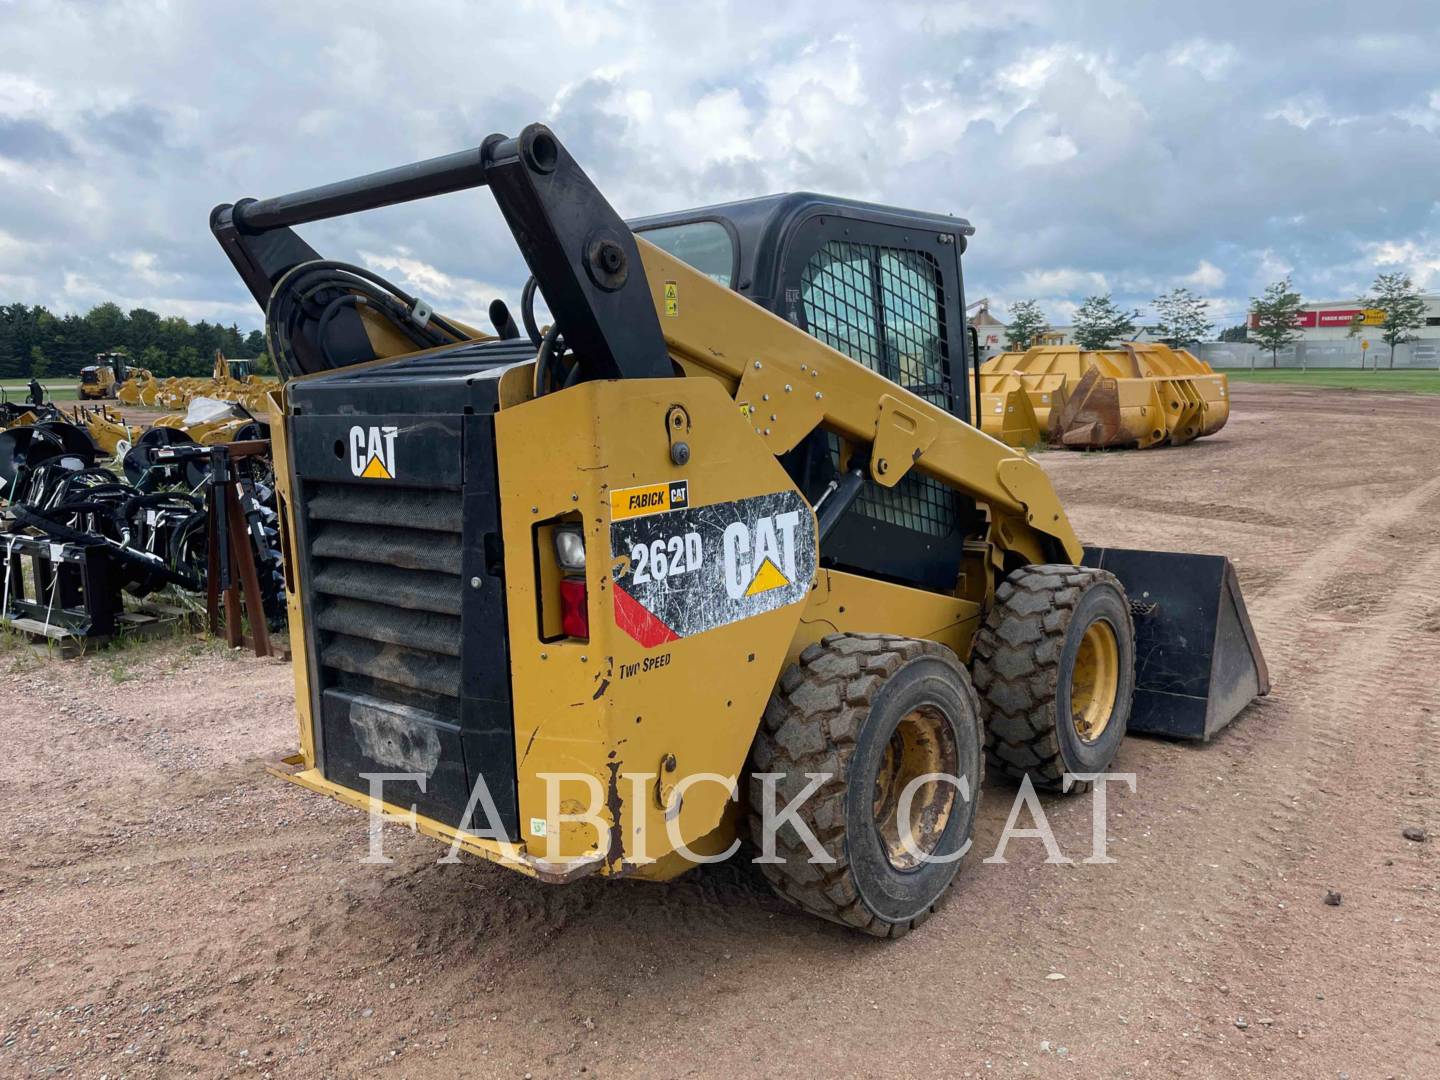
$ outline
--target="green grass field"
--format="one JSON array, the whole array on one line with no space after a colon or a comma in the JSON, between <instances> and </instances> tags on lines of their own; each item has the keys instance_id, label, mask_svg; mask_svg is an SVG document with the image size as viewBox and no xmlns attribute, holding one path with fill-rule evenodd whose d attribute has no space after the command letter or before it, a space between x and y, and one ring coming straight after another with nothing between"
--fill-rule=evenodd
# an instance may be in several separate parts
<instances>
[{"instance_id":1,"label":"green grass field","mask_svg":"<svg viewBox=\"0 0 1440 1080\"><path fill-rule=\"evenodd\" d=\"M58 403L77 401L78 393L76 381L62 382L41 380L47 394L47 400L52 400ZM23 402L29 394L28 382L13 385L5 384L2 389L9 401L16 402Z\"/></svg>"},{"instance_id":2,"label":"green grass field","mask_svg":"<svg viewBox=\"0 0 1440 1080\"><path fill-rule=\"evenodd\" d=\"M1440 393L1440 371L1396 370L1313 369L1308 371L1289 369L1218 369L1235 381L1343 389L1392 391L1416 393Z\"/></svg>"}]
</instances>

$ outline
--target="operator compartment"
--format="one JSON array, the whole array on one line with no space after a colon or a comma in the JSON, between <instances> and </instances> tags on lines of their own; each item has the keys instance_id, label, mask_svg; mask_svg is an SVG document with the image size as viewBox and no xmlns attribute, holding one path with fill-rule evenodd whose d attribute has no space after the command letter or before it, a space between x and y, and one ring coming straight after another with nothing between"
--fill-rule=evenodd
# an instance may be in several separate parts
<instances>
[{"instance_id":1,"label":"operator compartment","mask_svg":"<svg viewBox=\"0 0 1440 1080\"><path fill-rule=\"evenodd\" d=\"M376 364L341 369L291 383L288 397L298 581L306 614L304 643L309 667L317 765L329 781L368 795L379 773L385 799L451 825L461 825L470 793L482 778L511 840L517 831L514 741L494 432L501 372L535 357L529 341L490 339Z\"/></svg>"}]
</instances>

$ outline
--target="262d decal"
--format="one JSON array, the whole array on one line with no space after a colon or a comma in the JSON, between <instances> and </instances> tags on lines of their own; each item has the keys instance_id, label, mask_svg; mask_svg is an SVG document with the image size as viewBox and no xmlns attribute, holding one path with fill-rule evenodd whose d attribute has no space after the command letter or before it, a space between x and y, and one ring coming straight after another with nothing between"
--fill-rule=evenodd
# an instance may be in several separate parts
<instances>
[{"instance_id":1,"label":"262d decal","mask_svg":"<svg viewBox=\"0 0 1440 1080\"><path fill-rule=\"evenodd\" d=\"M629 561L624 573L617 575L614 595L616 625L644 646L652 647L770 611L805 598L816 571L816 539L814 515L798 493L791 491L698 507L673 510L611 521L612 558Z\"/></svg>"}]
</instances>

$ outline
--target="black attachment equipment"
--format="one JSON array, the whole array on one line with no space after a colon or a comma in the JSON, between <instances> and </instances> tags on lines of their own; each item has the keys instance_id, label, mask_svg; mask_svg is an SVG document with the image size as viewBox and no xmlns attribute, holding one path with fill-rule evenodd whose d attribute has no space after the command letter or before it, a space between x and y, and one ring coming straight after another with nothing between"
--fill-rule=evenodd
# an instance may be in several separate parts
<instances>
[{"instance_id":1,"label":"black attachment equipment","mask_svg":"<svg viewBox=\"0 0 1440 1080\"><path fill-rule=\"evenodd\" d=\"M1224 556L1087 547L1082 564L1110 571L1121 581L1130 602L1136 642L1136 682L1129 731L1205 740L1227 724L1252 700L1269 692L1271 681L1232 566Z\"/></svg>"}]
</instances>

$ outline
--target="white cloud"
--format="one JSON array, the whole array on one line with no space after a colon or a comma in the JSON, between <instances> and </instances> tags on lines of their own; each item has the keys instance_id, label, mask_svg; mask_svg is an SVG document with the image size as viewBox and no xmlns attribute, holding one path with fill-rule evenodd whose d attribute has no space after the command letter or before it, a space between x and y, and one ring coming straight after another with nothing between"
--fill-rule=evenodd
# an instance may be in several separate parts
<instances>
[{"instance_id":1,"label":"white cloud","mask_svg":"<svg viewBox=\"0 0 1440 1080\"><path fill-rule=\"evenodd\" d=\"M360 251L363 265L393 276L397 285L429 302L440 311L484 329L488 327L488 306L496 298L505 300L518 324L519 320L518 300L523 281L514 286L501 286L475 279L450 274L415 256L403 247L390 252Z\"/></svg>"},{"instance_id":2,"label":"white cloud","mask_svg":"<svg viewBox=\"0 0 1440 1080\"><path fill-rule=\"evenodd\" d=\"M1266 119L1279 120L1303 130L1308 128L1317 121L1337 119L1326 104L1317 94L1303 94L1288 99L1277 107L1265 113Z\"/></svg>"},{"instance_id":3,"label":"white cloud","mask_svg":"<svg viewBox=\"0 0 1440 1080\"><path fill-rule=\"evenodd\" d=\"M1175 66L1193 69L1207 80L1216 81L1226 76L1235 66L1239 60L1238 50L1230 43L1218 42L1201 37L1184 41L1170 48L1166 55L1167 62Z\"/></svg>"},{"instance_id":4,"label":"white cloud","mask_svg":"<svg viewBox=\"0 0 1440 1080\"><path fill-rule=\"evenodd\" d=\"M1423 105L1406 107L1397 111L1396 115L1400 118L1423 128L1432 133L1440 131L1440 90L1434 90L1429 93Z\"/></svg>"},{"instance_id":5,"label":"white cloud","mask_svg":"<svg viewBox=\"0 0 1440 1080\"><path fill-rule=\"evenodd\" d=\"M1266 249L1259 254L1257 269L1260 279L1267 283L1290 277L1294 274L1295 268L1293 264L1272 250Z\"/></svg>"},{"instance_id":6,"label":"white cloud","mask_svg":"<svg viewBox=\"0 0 1440 1080\"><path fill-rule=\"evenodd\" d=\"M1227 277L1224 271L1207 260L1201 259L1194 271L1177 279L1181 284L1202 290L1211 291L1220 289L1225 285Z\"/></svg>"},{"instance_id":7,"label":"white cloud","mask_svg":"<svg viewBox=\"0 0 1440 1080\"><path fill-rule=\"evenodd\" d=\"M37 251L37 245L31 242L20 239L0 229L0 270L11 268L18 269L23 268L23 264L36 255Z\"/></svg>"},{"instance_id":8,"label":"white cloud","mask_svg":"<svg viewBox=\"0 0 1440 1080\"><path fill-rule=\"evenodd\" d=\"M1249 0L1216 0L1202 9L1171 5L1157 18L1048 0L1017 3L834 0L819 24L813 7L747 0L681 5L635 0L609 5L547 0L485 12L446 0L415 0L401 15L381 0L353 0L343 21L314 6L268 0L247 7L0 0L0 36L7 44L0 104L0 297L71 308L111 294L258 325L260 315L205 228L210 207L244 194L274 194L456 149L539 118L549 122L618 209L632 215L800 187L969 216L980 229L965 259L970 294L1040 298L1057 322L1086 294L1113 290L1117 302L1137 307L1179 282L1233 304L1285 273L1305 292L1333 292L1387 264L1434 278L1434 179L1440 172L1439 93L1434 68L1440 30L1420 13L1385 18L1383 39L1354 42L1353 11L1311 10L1303 21ZM492 296L514 297L526 271L488 195L479 191L300 229L328 257L368 261L467 318L481 315ZM1415 249L1374 249L1377 236ZM65 65L54 62L54 42L65 41Z\"/></svg>"},{"instance_id":9,"label":"white cloud","mask_svg":"<svg viewBox=\"0 0 1440 1080\"><path fill-rule=\"evenodd\" d=\"M1054 269L1028 271L1022 276L1018 291L1026 295L1067 295L1102 294L1110 291L1110 287L1104 275L1093 271L1085 271L1072 268L1052 268Z\"/></svg>"},{"instance_id":10,"label":"white cloud","mask_svg":"<svg viewBox=\"0 0 1440 1080\"><path fill-rule=\"evenodd\" d=\"M1364 250L1369 262L1377 269L1399 270L1408 274L1417 287L1424 289L1440 287L1440 248L1433 237L1427 237L1427 242L1421 243L1414 240L1387 240L1366 244Z\"/></svg>"},{"instance_id":11,"label":"white cloud","mask_svg":"<svg viewBox=\"0 0 1440 1080\"><path fill-rule=\"evenodd\" d=\"M41 113L52 104L54 96L50 89L34 79L8 72L0 72L0 115L23 115Z\"/></svg>"},{"instance_id":12,"label":"white cloud","mask_svg":"<svg viewBox=\"0 0 1440 1080\"><path fill-rule=\"evenodd\" d=\"M253 321L253 304L229 301L220 301L159 293L135 293L117 289L109 283L98 282L80 273L64 272L63 278L61 310L86 310L101 303L114 302L126 311L140 306L168 316L177 315L191 320L206 319L212 321L249 323Z\"/></svg>"},{"instance_id":13,"label":"white cloud","mask_svg":"<svg viewBox=\"0 0 1440 1080\"><path fill-rule=\"evenodd\" d=\"M145 251L133 251L126 253L118 253L112 256L112 260L124 269L126 278L152 289L171 288L181 280L182 275L161 269L159 257L155 252Z\"/></svg>"}]
</instances>

